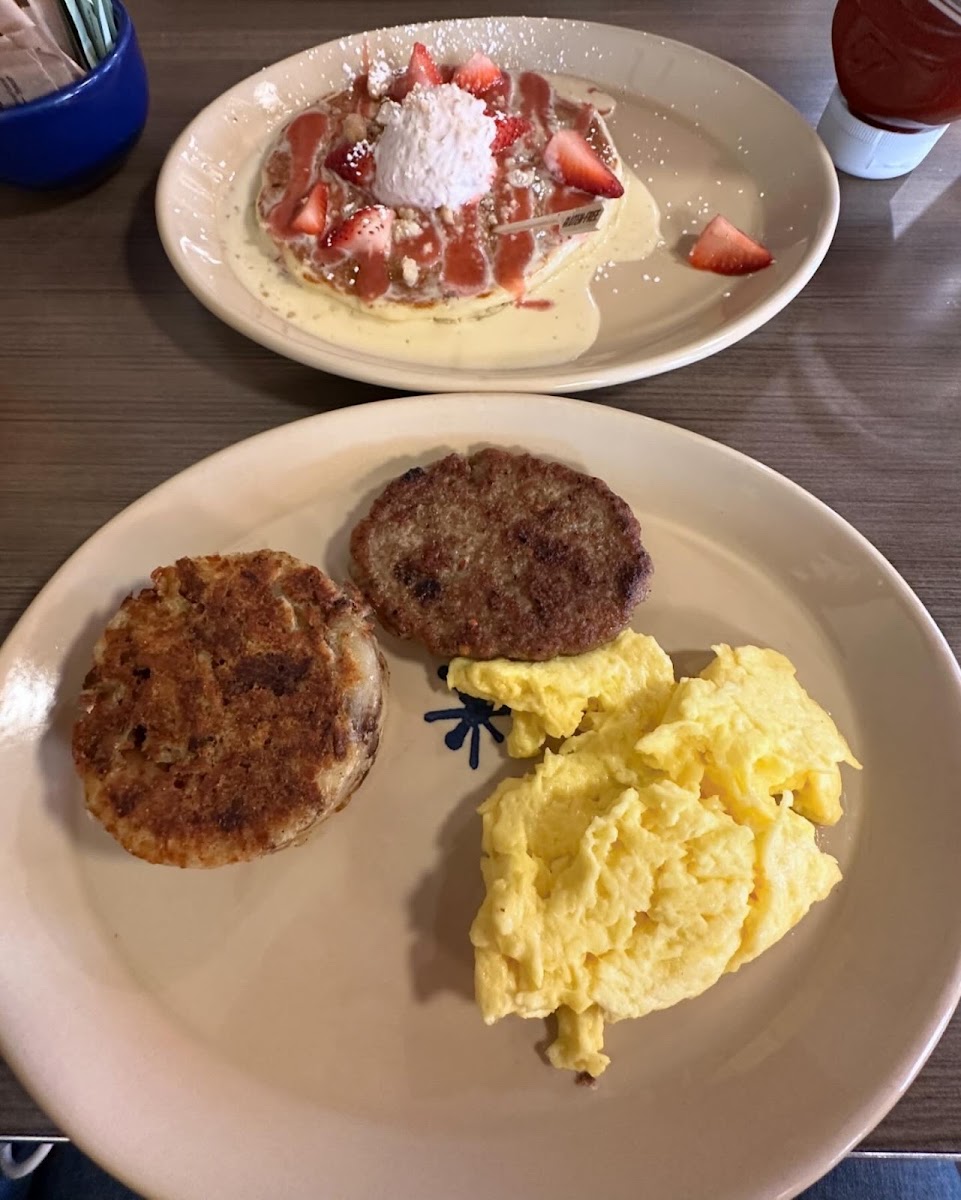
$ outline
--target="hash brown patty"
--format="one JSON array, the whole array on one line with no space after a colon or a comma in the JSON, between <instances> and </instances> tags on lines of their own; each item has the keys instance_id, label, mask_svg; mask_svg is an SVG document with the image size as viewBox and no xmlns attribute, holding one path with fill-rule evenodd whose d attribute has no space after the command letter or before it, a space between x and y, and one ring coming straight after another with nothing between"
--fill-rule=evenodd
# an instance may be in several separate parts
<instances>
[{"instance_id":1,"label":"hash brown patty","mask_svg":"<svg viewBox=\"0 0 961 1200\"><path fill-rule=\"evenodd\" d=\"M99 640L81 698L82 713L73 730L73 756L85 786L87 808L128 851L150 862L189 867L210 867L252 859L302 839L317 822L344 806L367 772L378 746L382 717L385 667L369 623L369 611L353 588L340 589L323 572L284 553L264 550L251 553L181 559L152 573L153 587L127 597Z\"/></svg>"},{"instance_id":2,"label":"hash brown patty","mask_svg":"<svg viewBox=\"0 0 961 1200\"><path fill-rule=\"evenodd\" d=\"M577 655L613 639L628 623L633 610L646 595L653 566L641 540L641 529L629 506L602 481L555 462L499 449L485 449L469 457L454 453L425 467L415 467L390 483L351 535L352 573L384 626L395 635L420 641L435 655L544 661L559 655Z\"/></svg>"}]
</instances>

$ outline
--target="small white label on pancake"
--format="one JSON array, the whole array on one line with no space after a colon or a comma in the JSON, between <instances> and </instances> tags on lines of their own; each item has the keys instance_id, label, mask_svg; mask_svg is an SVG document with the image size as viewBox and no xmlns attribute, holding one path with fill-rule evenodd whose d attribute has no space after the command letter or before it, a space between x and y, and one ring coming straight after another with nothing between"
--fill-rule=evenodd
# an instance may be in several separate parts
<instances>
[{"instance_id":1,"label":"small white label on pancake","mask_svg":"<svg viewBox=\"0 0 961 1200\"><path fill-rule=\"evenodd\" d=\"M589 205L512 223L495 226L494 232L500 234L510 234L547 226L557 226L562 237L568 237L595 231L604 210L604 203L600 200Z\"/></svg>"}]
</instances>

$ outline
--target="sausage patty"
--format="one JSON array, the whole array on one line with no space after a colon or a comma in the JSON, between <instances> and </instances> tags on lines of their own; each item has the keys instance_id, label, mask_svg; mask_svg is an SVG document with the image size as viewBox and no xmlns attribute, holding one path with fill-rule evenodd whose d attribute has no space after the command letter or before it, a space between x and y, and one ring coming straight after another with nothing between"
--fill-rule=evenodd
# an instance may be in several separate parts
<instances>
[{"instance_id":1,"label":"sausage patty","mask_svg":"<svg viewBox=\"0 0 961 1200\"><path fill-rule=\"evenodd\" d=\"M152 573L154 586L126 599L98 642L81 698L83 712L73 730L73 759L84 782L87 808L128 851L150 862L208 868L254 858L302 839L317 822L344 806L369 769L378 745L382 716L385 667L369 624L369 611L352 587L340 589L321 571L284 553L266 550L243 554L181 559Z\"/></svg>"},{"instance_id":2,"label":"sausage patty","mask_svg":"<svg viewBox=\"0 0 961 1200\"><path fill-rule=\"evenodd\" d=\"M352 573L385 627L400 637L416 639L438 656L497 657L536 661L580 653L609 641L626 626L635 607L647 594L652 565L641 541L641 529L629 506L601 481L557 463L498 449L487 449L468 457L454 453L424 468L415 467L390 483L351 535Z\"/></svg>"}]
</instances>

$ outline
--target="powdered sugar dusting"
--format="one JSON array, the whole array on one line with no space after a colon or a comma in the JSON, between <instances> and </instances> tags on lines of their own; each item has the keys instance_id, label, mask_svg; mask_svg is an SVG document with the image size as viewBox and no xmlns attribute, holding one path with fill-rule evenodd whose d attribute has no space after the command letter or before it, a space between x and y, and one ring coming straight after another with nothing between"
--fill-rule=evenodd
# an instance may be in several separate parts
<instances>
[{"instance_id":1,"label":"powdered sugar dusting","mask_svg":"<svg viewBox=\"0 0 961 1200\"><path fill-rule=\"evenodd\" d=\"M389 63L383 59L378 59L371 64L368 74L367 86L369 95L374 98L381 98L386 95L394 73Z\"/></svg>"},{"instance_id":2,"label":"powdered sugar dusting","mask_svg":"<svg viewBox=\"0 0 961 1200\"><path fill-rule=\"evenodd\" d=\"M484 103L453 84L414 88L400 105L386 102L377 117L386 127L374 148L376 171L375 193L382 204L430 209L446 206L457 209L489 191L496 165L490 149L497 129L494 120L486 113Z\"/></svg>"},{"instance_id":3,"label":"powdered sugar dusting","mask_svg":"<svg viewBox=\"0 0 961 1200\"><path fill-rule=\"evenodd\" d=\"M414 23L373 30L363 35L349 35L334 43L342 55L345 73L353 76L375 68L375 80L383 69L379 64L386 60L395 72L406 65L413 41L425 42L437 63L461 63L479 49L506 70L531 70L604 80L608 60L620 58L622 50L606 50L595 41L591 24L578 20L541 17L508 17L486 16L434 22ZM632 40L664 41L651 34L631 33ZM366 41L369 59L363 55Z\"/></svg>"}]
</instances>

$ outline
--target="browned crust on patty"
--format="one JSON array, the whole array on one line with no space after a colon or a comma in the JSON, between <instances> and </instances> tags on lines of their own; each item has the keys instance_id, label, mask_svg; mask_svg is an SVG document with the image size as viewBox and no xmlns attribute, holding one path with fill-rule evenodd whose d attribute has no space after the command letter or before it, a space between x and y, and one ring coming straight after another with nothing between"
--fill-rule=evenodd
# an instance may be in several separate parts
<instances>
[{"instance_id":1,"label":"browned crust on patty","mask_svg":"<svg viewBox=\"0 0 961 1200\"><path fill-rule=\"evenodd\" d=\"M539 661L583 652L609 641L628 624L633 609L647 594L652 563L642 544L640 526L627 504L603 482L558 463L498 449L487 449L468 457L454 453L425 467L415 467L390 483L351 535L352 573L386 629L401 637L419 640L435 655Z\"/></svg>"},{"instance_id":2,"label":"browned crust on patty","mask_svg":"<svg viewBox=\"0 0 961 1200\"><path fill-rule=\"evenodd\" d=\"M245 554L181 559L152 573L154 586L126 599L98 643L81 698L83 712L73 730L73 756L85 786L87 808L126 849L150 862L204 867L251 859L302 838L316 822L344 805L369 768L380 734L384 664L370 628L367 609L353 588L340 589L323 572L283 553L266 550Z\"/></svg>"}]
</instances>

